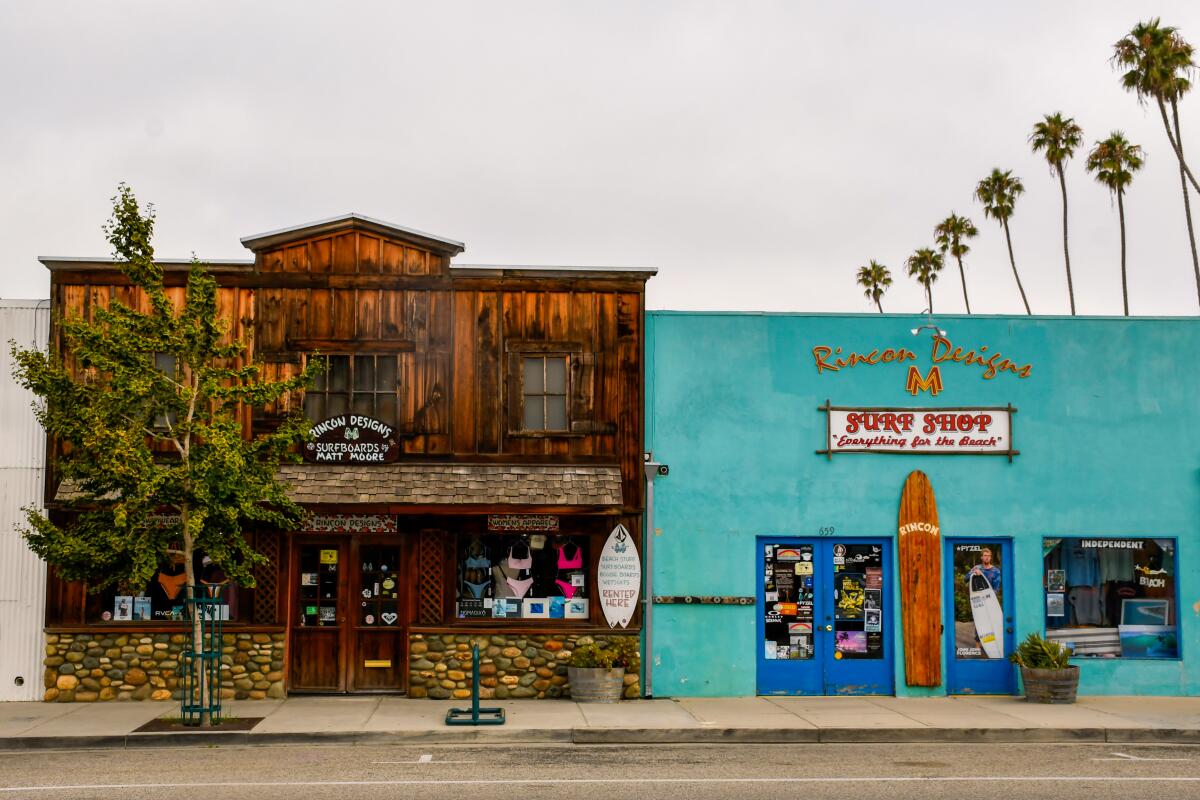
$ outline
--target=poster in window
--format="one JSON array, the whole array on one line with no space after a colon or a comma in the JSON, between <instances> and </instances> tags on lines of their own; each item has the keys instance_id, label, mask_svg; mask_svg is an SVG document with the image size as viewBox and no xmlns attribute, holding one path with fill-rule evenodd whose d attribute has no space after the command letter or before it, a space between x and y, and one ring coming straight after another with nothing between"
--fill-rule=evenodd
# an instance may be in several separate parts
<instances>
[{"instance_id":1,"label":"poster in window","mask_svg":"<svg viewBox=\"0 0 1200 800\"><path fill-rule=\"evenodd\" d=\"M840 620L859 620L863 618L865 598L864 576L860 573L843 573L836 576L835 601L835 619Z\"/></svg>"},{"instance_id":2,"label":"poster in window","mask_svg":"<svg viewBox=\"0 0 1200 800\"><path fill-rule=\"evenodd\" d=\"M1065 593L1057 592L1055 593L1048 593L1046 598L1047 617L1065 617Z\"/></svg>"},{"instance_id":3,"label":"poster in window","mask_svg":"<svg viewBox=\"0 0 1200 800\"><path fill-rule=\"evenodd\" d=\"M152 599L148 596L136 596L133 601L133 619L136 621L150 621L152 617Z\"/></svg>"},{"instance_id":4,"label":"poster in window","mask_svg":"<svg viewBox=\"0 0 1200 800\"><path fill-rule=\"evenodd\" d=\"M954 591L955 657L959 659L998 659L1006 657L1004 650L1003 579L1001 568L1003 543L991 541L955 544L953 553Z\"/></svg>"},{"instance_id":5,"label":"poster in window","mask_svg":"<svg viewBox=\"0 0 1200 800\"><path fill-rule=\"evenodd\" d=\"M118 595L114 599L114 607L112 617L113 621L131 621L133 617L133 596Z\"/></svg>"}]
</instances>

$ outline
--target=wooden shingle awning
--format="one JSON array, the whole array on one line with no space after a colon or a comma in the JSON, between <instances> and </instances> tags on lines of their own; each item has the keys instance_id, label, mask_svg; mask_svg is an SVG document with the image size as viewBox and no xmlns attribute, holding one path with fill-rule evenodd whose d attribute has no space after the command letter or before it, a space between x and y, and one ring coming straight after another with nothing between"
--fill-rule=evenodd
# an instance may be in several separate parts
<instances>
[{"instance_id":1,"label":"wooden shingle awning","mask_svg":"<svg viewBox=\"0 0 1200 800\"><path fill-rule=\"evenodd\" d=\"M622 503L620 467L601 465L398 464L370 466L291 464L281 467L280 478L291 486L290 494L295 501L308 505L368 504L373 505L445 505L581 507L620 507Z\"/></svg>"},{"instance_id":2,"label":"wooden shingle awning","mask_svg":"<svg viewBox=\"0 0 1200 800\"><path fill-rule=\"evenodd\" d=\"M282 465L278 478L288 485L291 498L302 505L336 506L347 505L398 506L490 506L565 508L620 508L622 504L621 473L616 465L440 464L334 465L304 463ZM55 496L56 502L69 502L81 498L78 487L70 481L62 481Z\"/></svg>"}]
</instances>

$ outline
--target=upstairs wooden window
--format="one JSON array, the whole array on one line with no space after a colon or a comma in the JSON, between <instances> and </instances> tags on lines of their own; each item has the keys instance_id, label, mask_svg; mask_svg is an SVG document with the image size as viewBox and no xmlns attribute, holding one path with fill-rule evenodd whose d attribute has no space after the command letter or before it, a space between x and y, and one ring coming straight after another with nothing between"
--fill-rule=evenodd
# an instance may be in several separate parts
<instances>
[{"instance_id":1,"label":"upstairs wooden window","mask_svg":"<svg viewBox=\"0 0 1200 800\"><path fill-rule=\"evenodd\" d=\"M174 354L156 352L152 354L154 367L173 380L178 381L178 359ZM177 415L175 411L168 411L164 413L156 414L151 427L157 430L166 430L174 426L177 422Z\"/></svg>"},{"instance_id":2,"label":"upstairs wooden window","mask_svg":"<svg viewBox=\"0 0 1200 800\"><path fill-rule=\"evenodd\" d=\"M565 432L569 430L567 390L568 357L564 355L541 355L522 357L522 429L526 431Z\"/></svg>"},{"instance_id":3,"label":"upstairs wooden window","mask_svg":"<svg viewBox=\"0 0 1200 800\"><path fill-rule=\"evenodd\" d=\"M315 379L312 387L306 391L304 403L306 417L314 423L345 414L355 414L371 417L392 426L397 424L397 416L399 385L398 354L332 354L309 357L322 361L325 368Z\"/></svg>"}]
</instances>

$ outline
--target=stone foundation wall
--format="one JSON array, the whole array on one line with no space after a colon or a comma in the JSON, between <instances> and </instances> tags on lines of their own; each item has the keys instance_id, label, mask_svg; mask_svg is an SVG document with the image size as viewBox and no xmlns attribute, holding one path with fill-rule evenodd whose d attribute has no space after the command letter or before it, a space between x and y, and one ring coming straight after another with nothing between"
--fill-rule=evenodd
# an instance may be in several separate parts
<instances>
[{"instance_id":1,"label":"stone foundation wall","mask_svg":"<svg viewBox=\"0 0 1200 800\"><path fill-rule=\"evenodd\" d=\"M480 697L490 699L527 698L557 698L570 696L567 667L573 649L579 645L633 637L605 635L492 635L411 634L409 644L409 697L442 699L470 697L472 645L478 644L480 653ZM625 698L641 697L639 674L625 675Z\"/></svg>"},{"instance_id":2,"label":"stone foundation wall","mask_svg":"<svg viewBox=\"0 0 1200 800\"><path fill-rule=\"evenodd\" d=\"M145 700L179 700L181 695L177 672L188 635L181 633L140 634L136 632L115 632L110 633L46 634L44 686L46 702L77 702ZM226 699L284 698L283 669L287 634L281 633L225 633L222 638L221 675L221 698Z\"/></svg>"}]
</instances>

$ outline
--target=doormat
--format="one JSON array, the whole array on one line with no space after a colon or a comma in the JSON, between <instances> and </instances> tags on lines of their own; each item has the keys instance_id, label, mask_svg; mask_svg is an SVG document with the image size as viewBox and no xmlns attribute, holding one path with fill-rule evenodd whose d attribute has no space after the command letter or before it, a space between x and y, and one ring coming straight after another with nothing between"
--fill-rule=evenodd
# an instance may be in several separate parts
<instances>
[{"instance_id":1,"label":"doormat","mask_svg":"<svg viewBox=\"0 0 1200 800\"><path fill-rule=\"evenodd\" d=\"M135 729L135 733L189 732L204 731L250 731L261 721L264 717L237 717L223 718L220 723L206 729L193 725L186 725L177 717L163 717L154 719Z\"/></svg>"}]
</instances>

